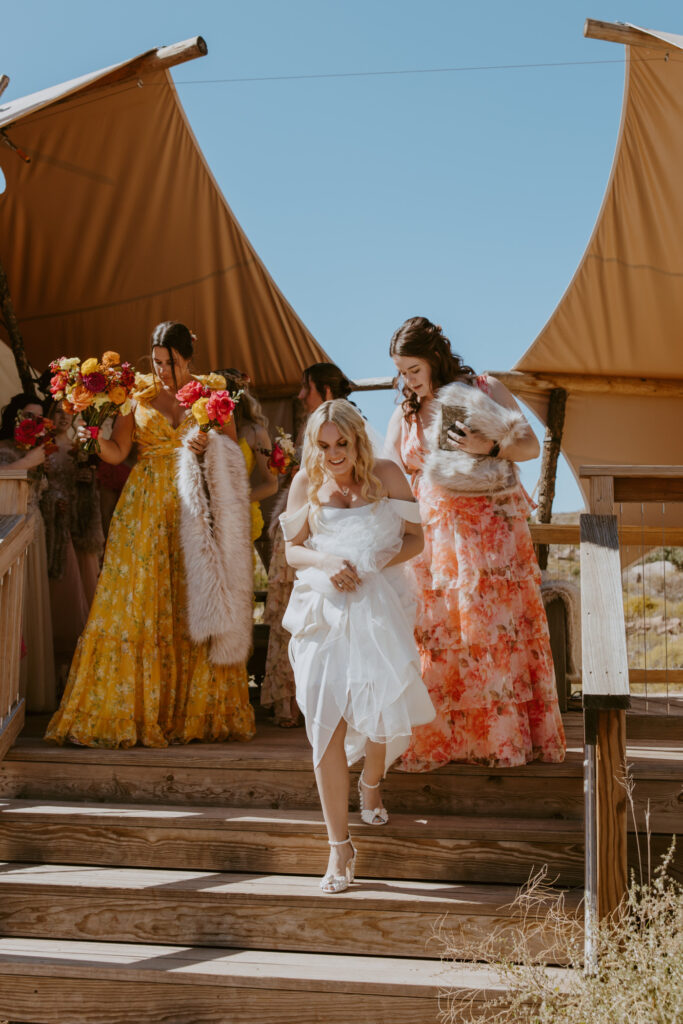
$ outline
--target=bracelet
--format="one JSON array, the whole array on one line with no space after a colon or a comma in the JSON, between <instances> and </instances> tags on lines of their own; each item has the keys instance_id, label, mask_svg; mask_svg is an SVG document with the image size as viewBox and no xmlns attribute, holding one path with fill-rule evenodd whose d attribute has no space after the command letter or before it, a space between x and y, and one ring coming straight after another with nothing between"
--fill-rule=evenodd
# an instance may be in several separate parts
<instances>
[{"instance_id":1,"label":"bracelet","mask_svg":"<svg viewBox=\"0 0 683 1024\"><path fill-rule=\"evenodd\" d=\"M497 457L500 452L500 444L498 441L494 441L492 446L488 453L488 457Z\"/></svg>"}]
</instances>

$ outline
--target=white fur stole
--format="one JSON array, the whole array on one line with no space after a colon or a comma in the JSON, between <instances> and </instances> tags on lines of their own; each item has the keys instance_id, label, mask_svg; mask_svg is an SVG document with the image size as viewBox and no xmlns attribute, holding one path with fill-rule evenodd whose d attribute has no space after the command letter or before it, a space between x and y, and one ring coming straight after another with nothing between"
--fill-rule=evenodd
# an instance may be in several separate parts
<instances>
[{"instance_id":1,"label":"white fur stole","mask_svg":"<svg viewBox=\"0 0 683 1024\"><path fill-rule=\"evenodd\" d=\"M251 538L249 485L244 458L238 445L225 435L210 431L202 462L184 443L176 452L176 480L180 502L180 531L186 577L188 625L191 638L196 644L211 639L209 658L215 664L237 664L247 660L252 644L253 612L253 562Z\"/></svg>"},{"instance_id":2,"label":"white fur stole","mask_svg":"<svg viewBox=\"0 0 683 1024\"><path fill-rule=\"evenodd\" d=\"M445 425L453 421L453 412L449 417L449 409L457 409L457 417L471 429L502 445L515 443L526 433L527 423L521 412L501 406L478 387L459 382L454 382L440 389L436 396L438 408L426 433L428 452L424 468L425 478L431 483L466 496L488 495L514 489L520 483L517 465L505 458L474 455L450 448L445 440Z\"/></svg>"}]
</instances>

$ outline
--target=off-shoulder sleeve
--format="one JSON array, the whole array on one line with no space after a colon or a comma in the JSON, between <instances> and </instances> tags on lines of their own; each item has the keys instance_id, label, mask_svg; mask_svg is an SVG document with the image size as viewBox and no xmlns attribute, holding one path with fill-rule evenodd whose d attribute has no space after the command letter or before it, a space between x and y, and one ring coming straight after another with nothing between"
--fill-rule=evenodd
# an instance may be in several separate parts
<instances>
[{"instance_id":1,"label":"off-shoulder sleeve","mask_svg":"<svg viewBox=\"0 0 683 1024\"><path fill-rule=\"evenodd\" d=\"M406 521L418 524L422 523L418 503L415 501L410 501L401 499L390 498L392 508Z\"/></svg>"},{"instance_id":2,"label":"off-shoulder sleeve","mask_svg":"<svg viewBox=\"0 0 683 1024\"><path fill-rule=\"evenodd\" d=\"M307 502L299 509L294 512L280 514L279 519L286 542L291 541L301 532L308 518L309 506Z\"/></svg>"}]
</instances>

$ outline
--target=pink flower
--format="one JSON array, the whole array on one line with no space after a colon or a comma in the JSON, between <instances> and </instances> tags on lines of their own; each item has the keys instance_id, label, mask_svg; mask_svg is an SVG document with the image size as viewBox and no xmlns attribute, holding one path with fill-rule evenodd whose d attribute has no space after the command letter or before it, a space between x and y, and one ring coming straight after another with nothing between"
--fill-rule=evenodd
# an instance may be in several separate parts
<instances>
[{"instance_id":1,"label":"pink flower","mask_svg":"<svg viewBox=\"0 0 683 1024\"><path fill-rule=\"evenodd\" d=\"M211 393L209 388L204 386L200 381L192 380L176 392L176 400L185 408L190 408L199 398L206 397Z\"/></svg>"},{"instance_id":2,"label":"pink flower","mask_svg":"<svg viewBox=\"0 0 683 1024\"><path fill-rule=\"evenodd\" d=\"M235 403L228 391L220 390L211 392L206 407L209 418L211 422L215 421L222 425L230 421L235 407Z\"/></svg>"}]
</instances>

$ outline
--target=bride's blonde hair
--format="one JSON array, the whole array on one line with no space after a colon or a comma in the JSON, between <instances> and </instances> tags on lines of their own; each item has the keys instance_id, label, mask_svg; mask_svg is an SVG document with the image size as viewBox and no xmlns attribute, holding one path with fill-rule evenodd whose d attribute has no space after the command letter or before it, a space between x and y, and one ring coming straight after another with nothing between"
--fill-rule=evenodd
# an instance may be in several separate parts
<instances>
[{"instance_id":1,"label":"bride's blonde hair","mask_svg":"<svg viewBox=\"0 0 683 1024\"><path fill-rule=\"evenodd\" d=\"M318 446L318 439L321 428L327 422L333 423L349 444L355 446L356 458L353 470L354 482L361 484L361 495L365 502L378 502L384 495L384 490L381 482L374 472L375 457L366 432L363 418L353 405L344 399L336 399L322 403L309 417L304 438L302 460L308 479L308 500L314 514L320 508L318 493L326 475L324 468L324 451Z\"/></svg>"}]
</instances>

